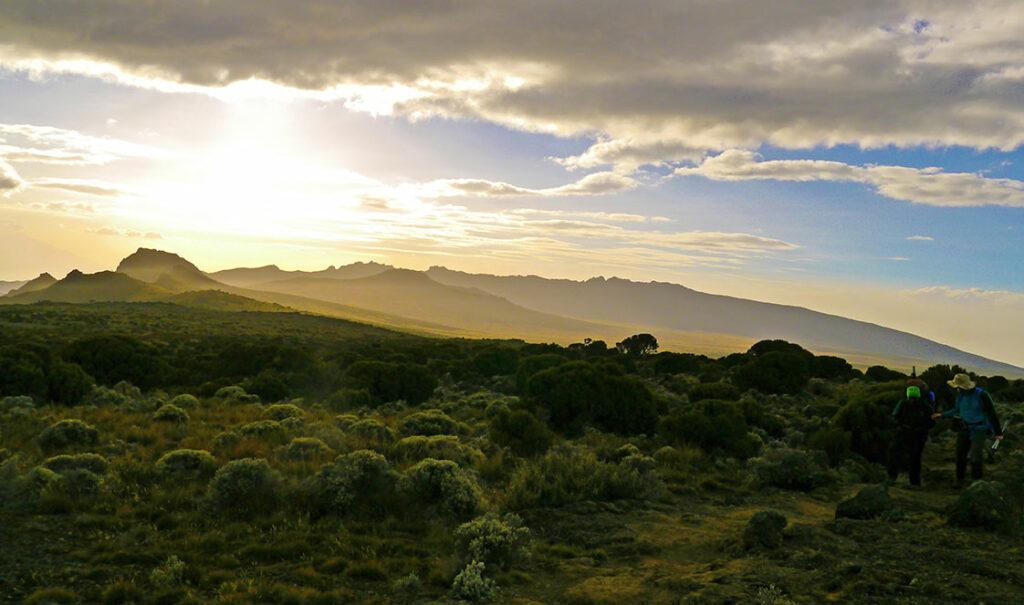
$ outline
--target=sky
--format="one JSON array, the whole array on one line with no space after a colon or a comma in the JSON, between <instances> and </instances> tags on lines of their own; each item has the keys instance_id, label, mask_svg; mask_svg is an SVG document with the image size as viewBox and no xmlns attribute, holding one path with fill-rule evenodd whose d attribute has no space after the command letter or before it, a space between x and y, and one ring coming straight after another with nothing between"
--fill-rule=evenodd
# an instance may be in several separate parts
<instances>
[{"instance_id":1,"label":"sky","mask_svg":"<svg viewBox=\"0 0 1024 605\"><path fill-rule=\"evenodd\" d=\"M465 271L584 279L596 275L680 283L705 291L798 305L899 328L998 359L1024 365L1024 151L1024 6L1014 0L845 2L618 1L564 2L360 2L205 0L6 0L0 4L0 281L107 269L139 246L175 251L207 270L275 263L293 270L371 260L419 269L438 264Z\"/></svg>"}]
</instances>

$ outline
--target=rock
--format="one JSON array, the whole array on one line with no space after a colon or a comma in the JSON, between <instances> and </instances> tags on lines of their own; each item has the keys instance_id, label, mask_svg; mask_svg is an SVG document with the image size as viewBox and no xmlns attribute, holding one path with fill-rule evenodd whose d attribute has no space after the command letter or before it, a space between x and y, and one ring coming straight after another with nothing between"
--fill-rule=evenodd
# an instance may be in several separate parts
<instances>
[{"instance_id":1,"label":"rock","mask_svg":"<svg viewBox=\"0 0 1024 605\"><path fill-rule=\"evenodd\" d=\"M1020 526L1021 514L1017 505L1013 500L1008 489L1003 483L996 481L977 481L963 492L947 513L948 524L961 527L975 527L993 530L1010 529Z\"/></svg>"},{"instance_id":2,"label":"rock","mask_svg":"<svg viewBox=\"0 0 1024 605\"><path fill-rule=\"evenodd\" d=\"M841 501L836 508L835 516L837 519L841 518L858 519L862 520L879 518L893 511L894 507L885 485L873 485L864 488L851 498Z\"/></svg>"},{"instance_id":3,"label":"rock","mask_svg":"<svg viewBox=\"0 0 1024 605\"><path fill-rule=\"evenodd\" d=\"M774 511L762 511L753 515L744 531L742 538L744 547L749 550L760 547L771 549L781 547L783 540L783 531L788 523L786 517Z\"/></svg>"}]
</instances>

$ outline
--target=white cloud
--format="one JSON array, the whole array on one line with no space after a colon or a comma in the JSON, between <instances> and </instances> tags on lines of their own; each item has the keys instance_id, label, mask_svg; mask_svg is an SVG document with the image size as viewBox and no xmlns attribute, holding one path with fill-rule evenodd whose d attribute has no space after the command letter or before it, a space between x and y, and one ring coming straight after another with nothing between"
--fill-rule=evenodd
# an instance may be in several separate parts
<instances>
[{"instance_id":1,"label":"white cloud","mask_svg":"<svg viewBox=\"0 0 1024 605\"><path fill-rule=\"evenodd\" d=\"M706 159L697 166L677 168L674 174L683 176L698 175L714 180L727 181L755 180L856 182L872 186L880 195L898 200L934 206L953 207L968 207L993 205L1024 208L1024 181L990 178L972 173L948 173L936 168L920 169L896 166L857 166L835 161L813 160L762 160L758 154L750 151L733 149Z\"/></svg>"},{"instance_id":2,"label":"white cloud","mask_svg":"<svg viewBox=\"0 0 1024 605\"><path fill-rule=\"evenodd\" d=\"M125 190L118 186L104 181L85 179L53 178L45 178L32 181L32 187L48 189L54 189L103 197L115 197L125 194Z\"/></svg>"},{"instance_id":3,"label":"white cloud","mask_svg":"<svg viewBox=\"0 0 1024 605\"><path fill-rule=\"evenodd\" d=\"M923 241L930 242L935 241L933 237L929 236L915 235L913 236L909 236L905 239L908 241Z\"/></svg>"},{"instance_id":4,"label":"white cloud","mask_svg":"<svg viewBox=\"0 0 1024 605\"><path fill-rule=\"evenodd\" d=\"M927 287L914 290L903 291L905 295L926 298L942 298L965 303L972 303L983 302L999 306L1020 306L1024 311L1024 292L1018 292L1003 290L990 290L978 288L958 288L944 285Z\"/></svg>"},{"instance_id":5,"label":"white cloud","mask_svg":"<svg viewBox=\"0 0 1024 605\"><path fill-rule=\"evenodd\" d=\"M0 157L0 195L7 195L23 186L24 181L11 165L6 162Z\"/></svg>"},{"instance_id":6,"label":"white cloud","mask_svg":"<svg viewBox=\"0 0 1024 605\"><path fill-rule=\"evenodd\" d=\"M90 229L87 231L93 234L105 236L128 237L126 238L157 240L162 239L161 234L154 232L145 232L128 229L123 229L112 227L100 227L102 228Z\"/></svg>"},{"instance_id":7,"label":"white cloud","mask_svg":"<svg viewBox=\"0 0 1024 605\"><path fill-rule=\"evenodd\" d=\"M587 175L575 182L556 187L544 188L527 188L507 183L476 179L443 179L424 184L420 187L422 195L429 197L471 196L478 197L543 196L547 197L568 196L601 195L621 192L638 187L638 182L631 177L613 172L599 172Z\"/></svg>"},{"instance_id":8,"label":"white cloud","mask_svg":"<svg viewBox=\"0 0 1024 605\"><path fill-rule=\"evenodd\" d=\"M42 126L27 124L0 124L0 144L0 151L9 161L16 162L74 165L99 165L109 163L121 158L141 157L148 158L157 158L165 156L166 152L150 147L112 138L91 136L78 131L48 126Z\"/></svg>"},{"instance_id":9,"label":"white cloud","mask_svg":"<svg viewBox=\"0 0 1024 605\"><path fill-rule=\"evenodd\" d=\"M163 90L202 91L217 95L293 95L340 100L354 110L418 117L435 116L482 119L520 129L594 138L592 148L562 161L566 166L590 169L612 163L626 171L640 164L699 159L704 152L769 144L789 148L851 144L863 146L951 145L1012 150L1024 143L1024 105L1019 100L1024 77L1024 14L1017 0L938 0L773 2L769 11L760 3L651 0L641 3L554 3L542 0L500 3L373 3L306 0L260 3L237 0L206 2L111 0L101 3L69 3L58 0L9 0L4 7L4 44L0 51L0 66L36 74L74 73ZM914 27L925 18L928 28Z\"/></svg>"}]
</instances>

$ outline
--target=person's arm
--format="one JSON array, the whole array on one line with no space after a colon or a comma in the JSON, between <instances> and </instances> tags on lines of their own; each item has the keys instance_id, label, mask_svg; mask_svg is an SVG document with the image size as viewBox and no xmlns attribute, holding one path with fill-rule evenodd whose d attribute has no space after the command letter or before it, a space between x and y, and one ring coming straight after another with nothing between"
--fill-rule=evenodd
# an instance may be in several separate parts
<instances>
[{"instance_id":1,"label":"person's arm","mask_svg":"<svg viewBox=\"0 0 1024 605\"><path fill-rule=\"evenodd\" d=\"M993 428L995 437L1000 438L1002 437L1002 428L990 394L986 391L982 391L981 395L982 401L982 408Z\"/></svg>"},{"instance_id":2,"label":"person's arm","mask_svg":"<svg viewBox=\"0 0 1024 605\"><path fill-rule=\"evenodd\" d=\"M898 420L900 416L904 402L904 400L900 400L894 408L892 413L892 417Z\"/></svg>"}]
</instances>

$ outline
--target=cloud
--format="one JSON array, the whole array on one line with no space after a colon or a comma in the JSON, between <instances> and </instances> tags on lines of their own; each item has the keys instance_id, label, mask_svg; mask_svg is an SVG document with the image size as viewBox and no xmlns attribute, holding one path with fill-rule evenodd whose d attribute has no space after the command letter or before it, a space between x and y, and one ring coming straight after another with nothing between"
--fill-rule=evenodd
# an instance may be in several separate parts
<instances>
[{"instance_id":1,"label":"cloud","mask_svg":"<svg viewBox=\"0 0 1024 605\"><path fill-rule=\"evenodd\" d=\"M443 179L424 184L422 188L423 195L430 197L468 196L481 197L542 196L546 197L600 195L616 193L636 188L639 183L631 177L614 172L597 172L583 177L577 181L562 186L536 189L518 186L507 183L476 179Z\"/></svg>"},{"instance_id":2,"label":"cloud","mask_svg":"<svg viewBox=\"0 0 1024 605\"><path fill-rule=\"evenodd\" d=\"M990 290L978 288L957 288L943 285L904 291L904 295L927 298L942 298L967 303L984 302L1000 306L1020 306L1024 309L1024 292L1018 292L1002 290Z\"/></svg>"},{"instance_id":3,"label":"cloud","mask_svg":"<svg viewBox=\"0 0 1024 605\"><path fill-rule=\"evenodd\" d=\"M11 165L6 162L3 158L0 158L0 195L8 195L24 185L24 181Z\"/></svg>"},{"instance_id":4,"label":"cloud","mask_svg":"<svg viewBox=\"0 0 1024 605\"><path fill-rule=\"evenodd\" d=\"M115 185L96 180L78 179L44 178L35 180L31 183L32 187L51 189L55 189L72 192L104 197L115 197L126 193L123 189Z\"/></svg>"},{"instance_id":5,"label":"cloud","mask_svg":"<svg viewBox=\"0 0 1024 605\"><path fill-rule=\"evenodd\" d=\"M914 236L910 236L905 239L908 241L925 241L930 242L935 241L933 237L929 236L915 235Z\"/></svg>"},{"instance_id":6,"label":"cloud","mask_svg":"<svg viewBox=\"0 0 1024 605\"><path fill-rule=\"evenodd\" d=\"M98 235L107 236L126 237L136 239L143 239L156 240L163 239L160 233L152 232L143 232L134 230L122 229L111 227L104 227L95 229L89 229L88 232Z\"/></svg>"},{"instance_id":7,"label":"cloud","mask_svg":"<svg viewBox=\"0 0 1024 605\"><path fill-rule=\"evenodd\" d=\"M704 152L769 145L791 148L848 144L863 146L957 145L1012 150L1024 143L1022 14L1017 0L940 0L773 2L769 11L760 3L648 0L641 3L555 3L539 0L503 3L382 3L293 0L288 2L129 0L69 3L61 0L9 0L4 6L0 66L36 74L77 73L136 86L217 94L297 95L339 99L352 110L401 114L413 119L435 116L481 119L524 130L593 138L593 147L561 162L575 168L698 160Z\"/></svg>"},{"instance_id":8,"label":"cloud","mask_svg":"<svg viewBox=\"0 0 1024 605\"><path fill-rule=\"evenodd\" d=\"M109 163L118 159L135 157L150 158L162 157L165 153L151 147L111 138L91 136L78 131L48 126L42 126L27 124L0 124L0 144L0 152L11 162L39 163L63 165L100 165Z\"/></svg>"},{"instance_id":9,"label":"cloud","mask_svg":"<svg viewBox=\"0 0 1024 605\"><path fill-rule=\"evenodd\" d=\"M921 169L895 166L857 166L835 161L815 160L763 160L755 152L734 149L706 159L696 166L677 168L674 174L681 176L700 176L720 181L768 180L807 182L814 181L855 182L871 186L881 195L892 199L927 205L946 207L1003 206L1019 208L1024 207L1024 180L988 178L974 173L947 173L938 168Z\"/></svg>"}]
</instances>

